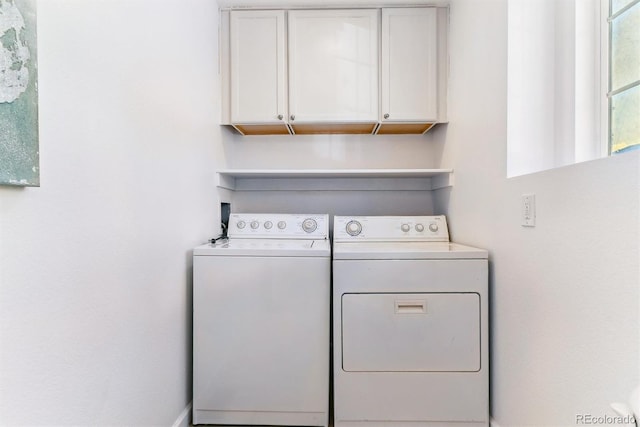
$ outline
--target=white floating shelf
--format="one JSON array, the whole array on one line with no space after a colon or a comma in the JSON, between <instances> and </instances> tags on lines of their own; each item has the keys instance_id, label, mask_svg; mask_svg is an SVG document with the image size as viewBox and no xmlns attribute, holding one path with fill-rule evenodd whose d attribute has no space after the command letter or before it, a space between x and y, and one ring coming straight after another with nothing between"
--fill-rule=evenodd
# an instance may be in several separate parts
<instances>
[{"instance_id":1,"label":"white floating shelf","mask_svg":"<svg viewBox=\"0 0 640 427\"><path fill-rule=\"evenodd\" d=\"M453 186L453 169L313 169L309 170L279 169L227 169L218 171L217 176L217 187L235 191L289 191L306 190L325 191L329 190L346 191L354 190L363 191L378 191L382 190L397 191L418 191L433 190Z\"/></svg>"}]
</instances>

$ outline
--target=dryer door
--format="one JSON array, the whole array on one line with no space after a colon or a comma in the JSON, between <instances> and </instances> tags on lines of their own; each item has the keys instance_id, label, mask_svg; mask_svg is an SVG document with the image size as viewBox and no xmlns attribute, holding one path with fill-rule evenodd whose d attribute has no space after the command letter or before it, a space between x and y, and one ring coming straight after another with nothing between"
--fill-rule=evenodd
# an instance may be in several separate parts
<instances>
[{"instance_id":1,"label":"dryer door","mask_svg":"<svg viewBox=\"0 0 640 427\"><path fill-rule=\"evenodd\" d=\"M344 371L365 372L475 372L480 370L480 296L476 293L365 293L355 294L344 293L342 297L342 367Z\"/></svg>"}]
</instances>

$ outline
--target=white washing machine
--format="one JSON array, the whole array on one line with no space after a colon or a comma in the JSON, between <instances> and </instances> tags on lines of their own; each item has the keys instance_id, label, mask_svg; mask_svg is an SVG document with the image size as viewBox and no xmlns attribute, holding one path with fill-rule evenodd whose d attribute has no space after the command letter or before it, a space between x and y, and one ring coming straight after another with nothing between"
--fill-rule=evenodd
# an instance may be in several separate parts
<instances>
[{"instance_id":1,"label":"white washing machine","mask_svg":"<svg viewBox=\"0 0 640 427\"><path fill-rule=\"evenodd\" d=\"M193 321L193 424L291 425L302 426L327 426L329 401L330 314L330 284L331 252L328 237L328 215L252 214L231 214L227 240L194 248Z\"/></svg>"},{"instance_id":2,"label":"white washing machine","mask_svg":"<svg viewBox=\"0 0 640 427\"><path fill-rule=\"evenodd\" d=\"M405 425L415 427L468 427L489 425L488 377L488 251L450 243L445 216L393 217L335 217L334 221L333 267L334 415L336 427L395 427Z\"/></svg>"}]
</instances>

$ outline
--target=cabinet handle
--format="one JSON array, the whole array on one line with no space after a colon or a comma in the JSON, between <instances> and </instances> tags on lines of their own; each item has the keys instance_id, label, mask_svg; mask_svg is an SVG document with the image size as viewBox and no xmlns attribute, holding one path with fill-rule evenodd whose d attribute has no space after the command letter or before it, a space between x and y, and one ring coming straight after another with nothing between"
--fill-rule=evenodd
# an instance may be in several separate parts
<instances>
[{"instance_id":1,"label":"cabinet handle","mask_svg":"<svg viewBox=\"0 0 640 427\"><path fill-rule=\"evenodd\" d=\"M291 115L290 118L291 121L294 121L295 119L295 115Z\"/></svg>"},{"instance_id":2,"label":"cabinet handle","mask_svg":"<svg viewBox=\"0 0 640 427\"><path fill-rule=\"evenodd\" d=\"M281 114L280 113L277 117L278 120L282 120L283 119L283 115Z\"/></svg>"},{"instance_id":3,"label":"cabinet handle","mask_svg":"<svg viewBox=\"0 0 640 427\"><path fill-rule=\"evenodd\" d=\"M388 119L389 118L389 114L387 113L383 115L384 119Z\"/></svg>"}]
</instances>

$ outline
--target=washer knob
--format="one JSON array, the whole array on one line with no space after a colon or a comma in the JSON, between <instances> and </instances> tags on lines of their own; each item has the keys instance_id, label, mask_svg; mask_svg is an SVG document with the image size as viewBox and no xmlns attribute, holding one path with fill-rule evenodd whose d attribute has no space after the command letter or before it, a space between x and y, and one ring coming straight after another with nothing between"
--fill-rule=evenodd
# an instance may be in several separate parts
<instances>
[{"instance_id":1,"label":"washer knob","mask_svg":"<svg viewBox=\"0 0 640 427\"><path fill-rule=\"evenodd\" d=\"M250 227L255 230L256 229L259 227L259 222L257 221L253 221L250 223Z\"/></svg>"},{"instance_id":2,"label":"washer knob","mask_svg":"<svg viewBox=\"0 0 640 427\"><path fill-rule=\"evenodd\" d=\"M317 229L317 221L311 218L308 218L303 221L302 226L303 230L308 233L311 233Z\"/></svg>"},{"instance_id":3,"label":"washer knob","mask_svg":"<svg viewBox=\"0 0 640 427\"><path fill-rule=\"evenodd\" d=\"M354 236L356 236L360 234L362 230L362 225L358 221L352 220L353 221L349 221L346 225L346 231L349 235Z\"/></svg>"},{"instance_id":4,"label":"washer knob","mask_svg":"<svg viewBox=\"0 0 640 427\"><path fill-rule=\"evenodd\" d=\"M409 224L402 224L401 226L401 230L404 232L409 232L411 227L410 228Z\"/></svg>"},{"instance_id":5,"label":"washer knob","mask_svg":"<svg viewBox=\"0 0 640 427\"><path fill-rule=\"evenodd\" d=\"M264 224L264 228L267 229L271 229L273 227L273 223L270 221L266 221Z\"/></svg>"},{"instance_id":6,"label":"washer knob","mask_svg":"<svg viewBox=\"0 0 640 427\"><path fill-rule=\"evenodd\" d=\"M430 231L435 233L436 232L439 230L438 224L436 223L430 223L429 228Z\"/></svg>"},{"instance_id":7,"label":"washer knob","mask_svg":"<svg viewBox=\"0 0 640 427\"><path fill-rule=\"evenodd\" d=\"M421 232L425 231L424 230L424 225L422 224L416 224L415 227L416 231Z\"/></svg>"},{"instance_id":8,"label":"washer knob","mask_svg":"<svg viewBox=\"0 0 640 427\"><path fill-rule=\"evenodd\" d=\"M238 229L244 229L246 225L245 221L241 220L239 221L238 221L236 225Z\"/></svg>"},{"instance_id":9,"label":"washer knob","mask_svg":"<svg viewBox=\"0 0 640 427\"><path fill-rule=\"evenodd\" d=\"M283 230L286 228L286 222L284 221L279 221L277 225L278 229Z\"/></svg>"}]
</instances>

